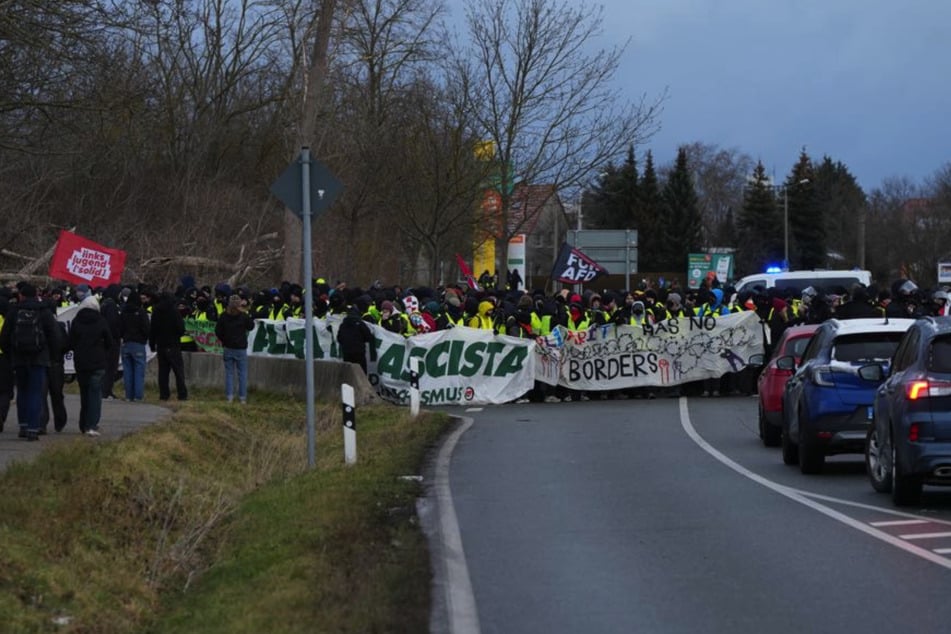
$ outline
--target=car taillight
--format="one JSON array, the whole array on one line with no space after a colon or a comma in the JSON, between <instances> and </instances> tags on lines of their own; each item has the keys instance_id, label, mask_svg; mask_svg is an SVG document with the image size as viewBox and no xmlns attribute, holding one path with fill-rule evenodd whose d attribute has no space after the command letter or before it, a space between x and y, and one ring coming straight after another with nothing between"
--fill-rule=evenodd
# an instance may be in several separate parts
<instances>
[{"instance_id":1,"label":"car taillight","mask_svg":"<svg viewBox=\"0 0 951 634\"><path fill-rule=\"evenodd\" d=\"M916 442L919 440L920 428L918 423L912 423L909 428L908 435L908 440L911 442Z\"/></svg>"},{"instance_id":2,"label":"car taillight","mask_svg":"<svg viewBox=\"0 0 951 634\"><path fill-rule=\"evenodd\" d=\"M922 379L909 382L905 384L905 395L908 400L917 400L921 398L934 397L951 396L951 382Z\"/></svg>"}]
</instances>

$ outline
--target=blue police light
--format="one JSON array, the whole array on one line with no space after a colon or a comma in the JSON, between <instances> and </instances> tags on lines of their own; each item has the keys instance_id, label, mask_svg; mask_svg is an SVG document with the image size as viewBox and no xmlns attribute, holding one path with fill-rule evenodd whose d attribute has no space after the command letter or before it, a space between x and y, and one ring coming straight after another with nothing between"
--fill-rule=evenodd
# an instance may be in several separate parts
<instances>
[{"instance_id":1,"label":"blue police light","mask_svg":"<svg viewBox=\"0 0 951 634\"><path fill-rule=\"evenodd\" d=\"M774 274L783 272L783 268L779 266L771 265L766 268L765 273L770 274Z\"/></svg>"}]
</instances>

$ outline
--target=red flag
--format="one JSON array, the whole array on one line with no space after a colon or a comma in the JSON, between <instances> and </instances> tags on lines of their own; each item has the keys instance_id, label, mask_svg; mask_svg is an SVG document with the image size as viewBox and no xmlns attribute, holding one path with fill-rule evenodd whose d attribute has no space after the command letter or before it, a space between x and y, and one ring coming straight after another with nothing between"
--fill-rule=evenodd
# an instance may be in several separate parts
<instances>
[{"instance_id":1,"label":"red flag","mask_svg":"<svg viewBox=\"0 0 951 634\"><path fill-rule=\"evenodd\" d=\"M53 278L67 281L76 284L85 283L92 287L105 286L114 283L119 283L123 272L126 254L124 251L105 247L68 231L63 230L60 234L50 265L49 276Z\"/></svg>"},{"instance_id":2,"label":"red flag","mask_svg":"<svg viewBox=\"0 0 951 634\"><path fill-rule=\"evenodd\" d=\"M461 256L457 253L455 256L461 272L464 277L466 278L467 284L471 289L478 291L479 287L471 270Z\"/></svg>"}]
</instances>

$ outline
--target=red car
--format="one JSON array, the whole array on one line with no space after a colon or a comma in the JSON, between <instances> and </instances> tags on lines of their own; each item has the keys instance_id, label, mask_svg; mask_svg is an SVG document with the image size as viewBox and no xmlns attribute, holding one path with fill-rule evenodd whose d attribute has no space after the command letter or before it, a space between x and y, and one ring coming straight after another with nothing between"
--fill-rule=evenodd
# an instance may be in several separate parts
<instances>
[{"instance_id":1,"label":"red car","mask_svg":"<svg viewBox=\"0 0 951 634\"><path fill-rule=\"evenodd\" d=\"M814 332L818 329L819 323L809 325L793 326L786 329L775 348L769 361L765 366L758 379L759 415L759 435L764 445L770 447L779 446L781 440L782 422L782 398L785 384L794 371L778 369L775 361L782 356L795 356L796 366L800 363L801 356Z\"/></svg>"}]
</instances>

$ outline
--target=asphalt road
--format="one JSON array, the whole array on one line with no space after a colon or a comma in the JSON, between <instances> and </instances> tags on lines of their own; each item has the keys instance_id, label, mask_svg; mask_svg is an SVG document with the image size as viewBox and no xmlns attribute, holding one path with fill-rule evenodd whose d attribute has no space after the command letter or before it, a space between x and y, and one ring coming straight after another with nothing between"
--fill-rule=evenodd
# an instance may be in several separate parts
<instances>
[{"instance_id":1,"label":"asphalt road","mask_svg":"<svg viewBox=\"0 0 951 634\"><path fill-rule=\"evenodd\" d=\"M887 497L871 491L860 456L833 457L824 475L806 476L783 464L778 450L762 447L756 435L756 399L755 398L670 399L510 405L466 412L474 423L457 439L447 471L475 613L464 630L483 633L782 632L948 632L951 624L951 490L926 489L922 508L897 512Z\"/></svg>"},{"instance_id":2,"label":"asphalt road","mask_svg":"<svg viewBox=\"0 0 951 634\"><path fill-rule=\"evenodd\" d=\"M38 455L46 448L66 442L95 442L112 440L141 429L145 425L156 422L170 415L172 410L153 404L138 402L132 403L116 399L103 401L99 430L102 435L98 438L85 437L80 433L77 422L80 406L79 396L75 394L65 394L65 402L68 416L66 426L62 432L55 432L51 421L48 426L48 433L35 442L29 442L18 437L18 427L15 402L11 404L11 408L3 430L0 434L0 470L5 470L11 463L30 461Z\"/></svg>"}]
</instances>

